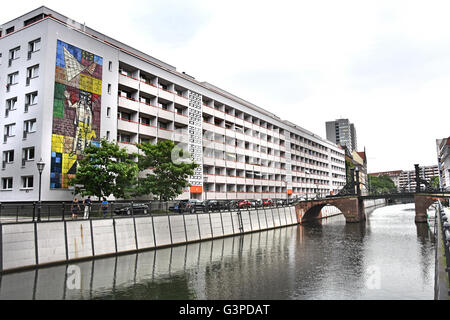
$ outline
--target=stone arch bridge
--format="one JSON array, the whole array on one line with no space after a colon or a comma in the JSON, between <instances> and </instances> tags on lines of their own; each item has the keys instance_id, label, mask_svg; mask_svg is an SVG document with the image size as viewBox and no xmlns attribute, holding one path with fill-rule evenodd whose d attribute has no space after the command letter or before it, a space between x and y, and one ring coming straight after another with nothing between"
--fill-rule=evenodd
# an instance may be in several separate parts
<instances>
[{"instance_id":1,"label":"stone arch bridge","mask_svg":"<svg viewBox=\"0 0 450 320\"><path fill-rule=\"evenodd\" d=\"M351 223L363 221L366 219L364 204L364 200L381 199L409 199L414 201L415 205L415 223L422 223L427 222L427 210L436 200L450 199L450 193L400 193L396 194L390 194L366 196L359 196L355 195L331 197L323 199L313 200L306 200L298 202L296 206L297 219L302 222L314 220L320 217L322 207L330 205L337 207L343 214L347 223Z\"/></svg>"}]
</instances>

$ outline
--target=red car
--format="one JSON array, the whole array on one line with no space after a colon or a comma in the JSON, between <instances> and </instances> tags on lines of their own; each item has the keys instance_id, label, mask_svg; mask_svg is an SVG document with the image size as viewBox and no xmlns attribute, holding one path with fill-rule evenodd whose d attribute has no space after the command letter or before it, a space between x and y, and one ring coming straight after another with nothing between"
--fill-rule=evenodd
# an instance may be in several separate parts
<instances>
[{"instance_id":1,"label":"red car","mask_svg":"<svg viewBox=\"0 0 450 320\"><path fill-rule=\"evenodd\" d=\"M238 203L238 208L247 208L251 206L251 202L248 200L239 200Z\"/></svg>"},{"instance_id":2,"label":"red car","mask_svg":"<svg viewBox=\"0 0 450 320\"><path fill-rule=\"evenodd\" d=\"M263 206L272 206L273 204L273 203L272 199L262 199L263 203Z\"/></svg>"}]
</instances>

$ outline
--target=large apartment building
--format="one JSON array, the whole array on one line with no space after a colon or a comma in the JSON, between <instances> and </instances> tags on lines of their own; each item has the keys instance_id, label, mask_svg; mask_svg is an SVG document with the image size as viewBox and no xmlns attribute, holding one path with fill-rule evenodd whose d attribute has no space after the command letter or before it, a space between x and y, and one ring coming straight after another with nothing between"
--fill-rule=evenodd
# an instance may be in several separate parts
<instances>
[{"instance_id":1,"label":"large apartment building","mask_svg":"<svg viewBox=\"0 0 450 320\"><path fill-rule=\"evenodd\" d=\"M348 119L338 119L334 121L330 121L326 122L326 138L331 141L342 146L346 146L350 153L357 150L357 141L356 130L354 124L350 123Z\"/></svg>"},{"instance_id":2,"label":"large apartment building","mask_svg":"<svg viewBox=\"0 0 450 320\"><path fill-rule=\"evenodd\" d=\"M42 201L70 200L73 196L67 181L75 174L77 163L87 143L97 143L101 137L116 142L130 152L137 152L136 143L172 140L189 151L192 157L200 166L190 180L191 186L179 198L218 199L281 198L337 192L345 183L344 151L333 143L288 121L284 121L274 114L206 82L200 82L170 65L89 28L45 7L41 7L0 26L0 100L4 108L0 113L0 127L3 132L0 150L2 157L0 201L37 201L39 174L35 164L41 159L46 163L42 176Z\"/></svg>"},{"instance_id":3,"label":"large apartment building","mask_svg":"<svg viewBox=\"0 0 450 320\"><path fill-rule=\"evenodd\" d=\"M371 173L368 175L375 176L388 175L393 181L397 187L398 191L405 192L415 192L416 188L416 174L415 170L411 170L407 171L403 170L398 170L394 171L380 172L375 173ZM438 166L434 165L435 166L423 166L419 167L419 177L424 180L430 182L431 178L439 176L439 171Z\"/></svg>"}]
</instances>

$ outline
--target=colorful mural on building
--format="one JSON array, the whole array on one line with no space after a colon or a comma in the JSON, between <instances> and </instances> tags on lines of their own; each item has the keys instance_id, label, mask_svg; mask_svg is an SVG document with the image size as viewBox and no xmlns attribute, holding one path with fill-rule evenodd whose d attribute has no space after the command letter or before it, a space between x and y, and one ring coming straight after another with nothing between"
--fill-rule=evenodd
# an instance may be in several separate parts
<instances>
[{"instance_id":1,"label":"colorful mural on building","mask_svg":"<svg viewBox=\"0 0 450 320\"><path fill-rule=\"evenodd\" d=\"M83 149L91 143L98 144L100 133L100 123L102 80L102 58L74 46L58 40L56 54L56 67L53 116L50 185L52 189L67 188L69 179L73 177L76 171L77 162L81 156Z\"/></svg>"}]
</instances>

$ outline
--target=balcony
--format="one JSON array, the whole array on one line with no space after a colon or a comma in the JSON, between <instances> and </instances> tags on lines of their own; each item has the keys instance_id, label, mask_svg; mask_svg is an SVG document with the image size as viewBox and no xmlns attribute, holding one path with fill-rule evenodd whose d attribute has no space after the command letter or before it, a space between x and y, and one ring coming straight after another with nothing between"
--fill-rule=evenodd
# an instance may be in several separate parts
<instances>
[{"instance_id":1,"label":"balcony","mask_svg":"<svg viewBox=\"0 0 450 320\"><path fill-rule=\"evenodd\" d=\"M164 99L172 102L174 101L174 97L175 93L159 88L158 93L159 97L163 98Z\"/></svg>"},{"instance_id":2,"label":"balcony","mask_svg":"<svg viewBox=\"0 0 450 320\"><path fill-rule=\"evenodd\" d=\"M174 102L181 105L188 107L189 106L188 101L188 99L186 97L180 96L177 94L175 94L174 97Z\"/></svg>"},{"instance_id":3,"label":"balcony","mask_svg":"<svg viewBox=\"0 0 450 320\"><path fill-rule=\"evenodd\" d=\"M227 176L226 181L227 184L236 184L237 179L238 178L234 177Z\"/></svg>"},{"instance_id":4,"label":"balcony","mask_svg":"<svg viewBox=\"0 0 450 320\"><path fill-rule=\"evenodd\" d=\"M121 96L119 96L118 99L118 105L121 107L129 109L134 111L139 112L139 102L133 99Z\"/></svg>"},{"instance_id":5,"label":"balcony","mask_svg":"<svg viewBox=\"0 0 450 320\"><path fill-rule=\"evenodd\" d=\"M214 125L214 124L206 122L203 122L202 125L203 129L204 129L211 132L215 132L215 128L216 128Z\"/></svg>"},{"instance_id":6,"label":"balcony","mask_svg":"<svg viewBox=\"0 0 450 320\"><path fill-rule=\"evenodd\" d=\"M157 135L157 131L158 131L156 127L155 126L147 125L141 123L140 125L139 123L139 133L144 135L149 136L156 137Z\"/></svg>"},{"instance_id":7,"label":"balcony","mask_svg":"<svg viewBox=\"0 0 450 320\"><path fill-rule=\"evenodd\" d=\"M176 113L175 113L174 117L174 121L182 124L187 125L189 124L189 121L188 116L183 115Z\"/></svg>"},{"instance_id":8,"label":"balcony","mask_svg":"<svg viewBox=\"0 0 450 320\"><path fill-rule=\"evenodd\" d=\"M139 80L130 76L123 74L119 72L119 84L122 84L128 87L138 90L139 88Z\"/></svg>"},{"instance_id":9,"label":"balcony","mask_svg":"<svg viewBox=\"0 0 450 320\"><path fill-rule=\"evenodd\" d=\"M118 141L119 148L120 147L126 149L128 153L134 153L138 152L138 148L136 147L134 143L130 142Z\"/></svg>"},{"instance_id":10,"label":"balcony","mask_svg":"<svg viewBox=\"0 0 450 320\"><path fill-rule=\"evenodd\" d=\"M158 117L172 121L174 121L175 115L174 117L174 112L172 111L167 110L163 109L159 109L158 112Z\"/></svg>"},{"instance_id":11,"label":"balcony","mask_svg":"<svg viewBox=\"0 0 450 320\"><path fill-rule=\"evenodd\" d=\"M203 164L205 165L209 165L214 166L215 164L215 159L210 157L203 157Z\"/></svg>"},{"instance_id":12,"label":"balcony","mask_svg":"<svg viewBox=\"0 0 450 320\"><path fill-rule=\"evenodd\" d=\"M142 81L140 83L140 91L147 93L151 95L156 96L158 95L158 88L155 86L149 83Z\"/></svg>"},{"instance_id":13,"label":"balcony","mask_svg":"<svg viewBox=\"0 0 450 320\"><path fill-rule=\"evenodd\" d=\"M148 115L151 115L155 117L158 115L158 107L149 104L143 103L145 102L140 102L140 109L139 111Z\"/></svg>"},{"instance_id":14,"label":"balcony","mask_svg":"<svg viewBox=\"0 0 450 320\"><path fill-rule=\"evenodd\" d=\"M118 130L130 132L135 133L139 132L138 131L139 124L136 122L130 120L118 118Z\"/></svg>"},{"instance_id":15,"label":"balcony","mask_svg":"<svg viewBox=\"0 0 450 320\"><path fill-rule=\"evenodd\" d=\"M158 138L160 138L168 140L173 140L173 131L168 129L158 128Z\"/></svg>"}]
</instances>

